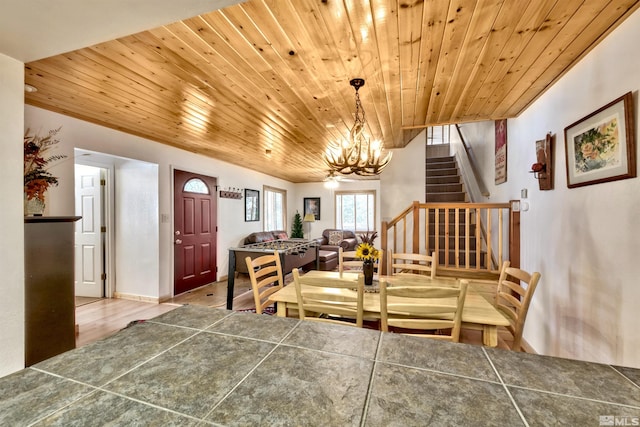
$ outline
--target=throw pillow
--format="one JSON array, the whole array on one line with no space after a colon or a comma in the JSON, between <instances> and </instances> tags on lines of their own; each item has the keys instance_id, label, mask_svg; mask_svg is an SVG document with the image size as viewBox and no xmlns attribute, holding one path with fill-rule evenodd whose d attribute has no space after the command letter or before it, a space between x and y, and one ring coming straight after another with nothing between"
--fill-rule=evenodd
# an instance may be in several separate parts
<instances>
[{"instance_id":1,"label":"throw pillow","mask_svg":"<svg viewBox=\"0 0 640 427\"><path fill-rule=\"evenodd\" d=\"M287 233L280 233L278 234L277 235L277 239L282 240L288 240L288 236Z\"/></svg>"},{"instance_id":2,"label":"throw pillow","mask_svg":"<svg viewBox=\"0 0 640 427\"><path fill-rule=\"evenodd\" d=\"M331 245L339 245L340 243L343 239L343 235L342 231L330 231L329 233L328 244Z\"/></svg>"}]
</instances>

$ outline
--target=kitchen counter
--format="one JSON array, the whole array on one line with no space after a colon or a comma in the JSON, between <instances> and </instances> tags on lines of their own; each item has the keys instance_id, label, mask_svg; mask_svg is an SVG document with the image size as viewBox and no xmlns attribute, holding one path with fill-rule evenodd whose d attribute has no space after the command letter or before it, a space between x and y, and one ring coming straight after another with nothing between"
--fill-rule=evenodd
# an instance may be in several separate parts
<instances>
[{"instance_id":1,"label":"kitchen counter","mask_svg":"<svg viewBox=\"0 0 640 427\"><path fill-rule=\"evenodd\" d=\"M607 415L631 423L640 417L640 370L439 341L363 329L195 306L184 306L153 319L129 327L108 338L62 354L0 379L0 425L115 425L328 426L418 426L435 425L476 426L559 425L588 426L609 425Z\"/></svg>"}]
</instances>

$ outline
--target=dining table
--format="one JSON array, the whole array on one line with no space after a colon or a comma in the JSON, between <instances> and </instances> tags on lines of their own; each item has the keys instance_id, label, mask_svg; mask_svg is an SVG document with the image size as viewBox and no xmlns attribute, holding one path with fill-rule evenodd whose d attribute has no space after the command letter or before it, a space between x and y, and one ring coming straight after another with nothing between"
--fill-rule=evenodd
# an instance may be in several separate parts
<instances>
[{"instance_id":1,"label":"dining table","mask_svg":"<svg viewBox=\"0 0 640 427\"><path fill-rule=\"evenodd\" d=\"M482 295L472 289L468 289L462 314L462 327L481 330L483 346L496 347L498 343L498 327L507 326L511 323L495 306ZM398 275L374 277L374 285L365 286L363 305L366 319L380 319L380 296L375 283L382 279L395 287L404 285L411 286L453 286L457 285L457 280L450 278L432 278L425 276L424 278L413 275L397 274ZM270 296L269 300L276 303L276 314L280 317L287 317L289 309L297 309L298 303L294 285L292 282ZM343 280L354 282L354 290L344 289L327 288L325 291L329 293L355 293L355 284L358 279L359 272L345 272L310 270L303 275L312 277Z\"/></svg>"}]
</instances>

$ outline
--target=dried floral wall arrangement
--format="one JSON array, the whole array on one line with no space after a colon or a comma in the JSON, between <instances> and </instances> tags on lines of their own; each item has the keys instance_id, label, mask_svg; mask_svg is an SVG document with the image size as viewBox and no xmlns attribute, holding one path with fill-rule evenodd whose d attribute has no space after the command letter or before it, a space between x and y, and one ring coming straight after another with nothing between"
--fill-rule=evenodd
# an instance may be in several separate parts
<instances>
[{"instance_id":1,"label":"dried floral wall arrangement","mask_svg":"<svg viewBox=\"0 0 640 427\"><path fill-rule=\"evenodd\" d=\"M50 130L46 136L41 136L37 134L30 134L30 128L25 132L24 141L24 184L25 204L35 200L40 204L43 211L45 202L45 194L49 187L58 185L58 178L51 174L48 168L54 162L66 158L66 155L52 154L51 152L60 141L56 137L61 128Z\"/></svg>"}]
</instances>

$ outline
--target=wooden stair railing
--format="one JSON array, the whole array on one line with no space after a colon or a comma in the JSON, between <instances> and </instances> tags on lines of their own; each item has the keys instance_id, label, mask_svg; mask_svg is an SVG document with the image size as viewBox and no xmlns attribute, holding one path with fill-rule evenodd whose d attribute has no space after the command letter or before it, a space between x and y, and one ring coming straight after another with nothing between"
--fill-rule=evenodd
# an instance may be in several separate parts
<instances>
[{"instance_id":1,"label":"wooden stair railing","mask_svg":"<svg viewBox=\"0 0 640 427\"><path fill-rule=\"evenodd\" d=\"M438 258L438 275L480 278L497 278L502 262L507 259L519 265L520 240L519 223L519 211L512 209L513 202L507 203L420 203L415 200L412 204L391 221L383 221L381 229L381 247L386 255L391 248L394 252L429 253L436 251ZM386 274L387 260L382 259L382 272Z\"/></svg>"}]
</instances>

